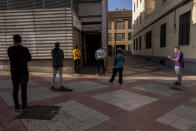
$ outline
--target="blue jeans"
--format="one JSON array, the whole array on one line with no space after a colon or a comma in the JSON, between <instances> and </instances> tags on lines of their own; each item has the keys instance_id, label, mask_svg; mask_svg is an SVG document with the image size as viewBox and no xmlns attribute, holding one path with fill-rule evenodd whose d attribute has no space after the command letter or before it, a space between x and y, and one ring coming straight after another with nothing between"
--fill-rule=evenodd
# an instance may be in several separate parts
<instances>
[{"instance_id":1,"label":"blue jeans","mask_svg":"<svg viewBox=\"0 0 196 131\"><path fill-rule=\"evenodd\" d=\"M53 75L51 85L52 86L54 87L54 85L56 77L57 72L59 72L59 85L60 87L63 86L63 80L62 82L63 78L63 67L53 67Z\"/></svg>"}]
</instances>

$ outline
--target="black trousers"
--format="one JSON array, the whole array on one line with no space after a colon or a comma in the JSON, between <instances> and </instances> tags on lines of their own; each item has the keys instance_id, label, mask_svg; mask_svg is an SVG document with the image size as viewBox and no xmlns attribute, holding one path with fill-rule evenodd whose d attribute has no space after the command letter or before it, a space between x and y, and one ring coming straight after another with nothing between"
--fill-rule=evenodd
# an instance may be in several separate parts
<instances>
[{"instance_id":1,"label":"black trousers","mask_svg":"<svg viewBox=\"0 0 196 131\"><path fill-rule=\"evenodd\" d=\"M74 71L75 73L79 73L80 60L74 60Z\"/></svg>"},{"instance_id":2,"label":"black trousers","mask_svg":"<svg viewBox=\"0 0 196 131\"><path fill-rule=\"evenodd\" d=\"M98 74L102 74L100 72L100 68L104 69L103 70L103 74L105 74L105 68L104 63L104 59L99 59L98 61L97 59L97 64Z\"/></svg>"},{"instance_id":3,"label":"black trousers","mask_svg":"<svg viewBox=\"0 0 196 131\"><path fill-rule=\"evenodd\" d=\"M18 99L19 88L21 87L21 94L22 102L22 106L27 106L27 88L29 79L29 75L21 76L13 75L11 76L13 87L13 96L15 107L19 107L20 105Z\"/></svg>"},{"instance_id":4,"label":"black trousers","mask_svg":"<svg viewBox=\"0 0 196 131\"><path fill-rule=\"evenodd\" d=\"M123 77L122 72L123 74L123 68L114 68L113 71L112 77L110 81L111 82L113 82L115 78L117 73L119 72L119 84L122 84L123 82Z\"/></svg>"}]
</instances>

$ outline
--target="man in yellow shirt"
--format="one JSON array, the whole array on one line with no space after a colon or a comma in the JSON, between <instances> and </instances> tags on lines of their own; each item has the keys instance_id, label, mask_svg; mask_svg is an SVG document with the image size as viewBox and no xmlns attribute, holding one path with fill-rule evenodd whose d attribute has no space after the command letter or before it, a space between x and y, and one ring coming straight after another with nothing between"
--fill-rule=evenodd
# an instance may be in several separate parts
<instances>
[{"instance_id":1,"label":"man in yellow shirt","mask_svg":"<svg viewBox=\"0 0 196 131\"><path fill-rule=\"evenodd\" d=\"M79 49L78 50L78 46L77 44L75 48L72 52L73 53L74 65L74 70L75 76L78 76L79 72L79 68L80 62L81 53Z\"/></svg>"}]
</instances>

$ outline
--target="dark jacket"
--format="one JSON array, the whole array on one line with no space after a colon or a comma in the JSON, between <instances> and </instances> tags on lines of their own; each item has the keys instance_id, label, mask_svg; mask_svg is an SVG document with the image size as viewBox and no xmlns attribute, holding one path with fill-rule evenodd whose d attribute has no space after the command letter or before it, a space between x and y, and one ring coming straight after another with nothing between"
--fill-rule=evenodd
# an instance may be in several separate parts
<instances>
[{"instance_id":1,"label":"dark jacket","mask_svg":"<svg viewBox=\"0 0 196 131\"><path fill-rule=\"evenodd\" d=\"M63 50L62 50L59 48L54 48L51 52L52 57L53 67L63 67L63 65L64 55Z\"/></svg>"},{"instance_id":2,"label":"dark jacket","mask_svg":"<svg viewBox=\"0 0 196 131\"><path fill-rule=\"evenodd\" d=\"M17 45L19 46L12 46L8 48L8 51L7 51L10 62L10 66L11 74L14 75L19 76L23 76L28 75L28 62L32 60L31 54L30 53L28 49L28 48L25 47L21 45Z\"/></svg>"}]
</instances>

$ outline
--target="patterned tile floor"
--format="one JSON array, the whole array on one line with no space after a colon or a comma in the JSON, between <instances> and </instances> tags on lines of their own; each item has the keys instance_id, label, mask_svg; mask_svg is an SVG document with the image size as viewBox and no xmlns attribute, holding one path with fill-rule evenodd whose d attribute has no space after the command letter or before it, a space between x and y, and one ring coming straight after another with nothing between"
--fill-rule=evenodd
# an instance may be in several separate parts
<instances>
[{"instance_id":1,"label":"patterned tile floor","mask_svg":"<svg viewBox=\"0 0 196 131\"><path fill-rule=\"evenodd\" d=\"M83 75L76 78L71 75L64 75L64 86L75 90L71 93L61 92L52 92L49 88L50 86L51 74L31 73L28 91L28 101L30 106L59 106L60 110L53 117L51 120L27 119L19 119L16 117L22 113L14 111L12 96L12 85L10 79L9 73L5 72L1 72L0 77L0 131L196 131L196 76L185 75L182 87L183 91L176 91L169 89L173 86L173 82L176 80L174 71L158 65L137 59L133 57L127 57L124 71L124 84L119 86L117 77L113 84L107 83L112 74L109 73L105 76L100 76L83 74ZM109 68L110 73L113 68Z\"/></svg>"}]
</instances>

